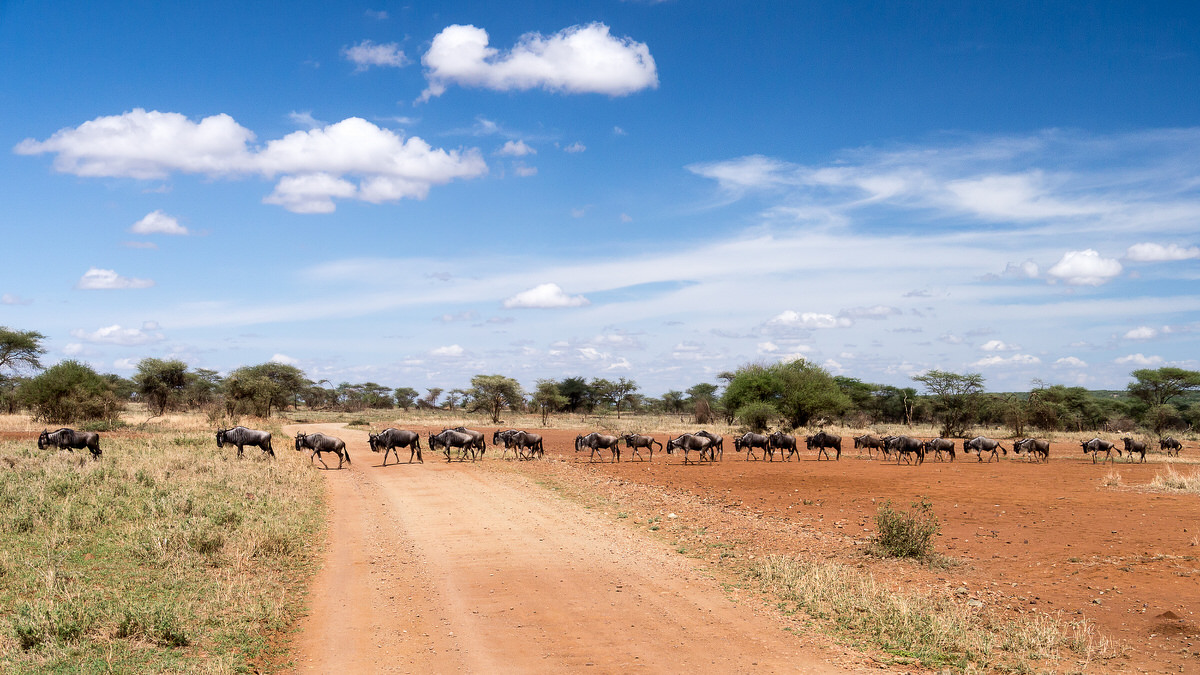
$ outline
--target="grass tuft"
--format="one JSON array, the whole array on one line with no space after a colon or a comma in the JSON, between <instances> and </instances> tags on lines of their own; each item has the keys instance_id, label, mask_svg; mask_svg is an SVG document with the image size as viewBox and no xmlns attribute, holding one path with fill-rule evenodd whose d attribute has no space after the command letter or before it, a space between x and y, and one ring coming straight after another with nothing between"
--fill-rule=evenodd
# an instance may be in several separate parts
<instances>
[{"instance_id":1,"label":"grass tuft","mask_svg":"<svg viewBox=\"0 0 1200 675\"><path fill-rule=\"evenodd\" d=\"M869 548L873 554L885 557L928 559L933 555L933 539L940 530L940 525L929 501L924 499L919 502L913 502L909 511L899 511L893 508L890 499L879 507L875 518L878 533Z\"/></svg>"}]
</instances>

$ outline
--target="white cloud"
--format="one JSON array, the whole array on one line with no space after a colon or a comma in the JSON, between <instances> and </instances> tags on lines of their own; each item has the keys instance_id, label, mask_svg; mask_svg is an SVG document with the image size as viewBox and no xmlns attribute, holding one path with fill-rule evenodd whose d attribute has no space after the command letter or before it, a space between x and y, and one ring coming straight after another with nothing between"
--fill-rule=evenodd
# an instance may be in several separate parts
<instances>
[{"instance_id":1,"label":"white cloud","mask_svg":"<svg viewBox=\"0 0 1200 675\"><path fill-rule=\"evenodd\" d=\"M756 348L757 353L761 355L765 355L777 353L780 349L778 345L770 341L757 343Z\"/></svg>"},{"instance_id":2,"label":"white cloud","mask_svg":"<svg viewBox=\"0 0 1200 675\"><path fill-rule=\"evenodd\" d=\"M1058 358L1054 363L1055 367L1078 368L1086 368L1088 364L1082 360L1074 356Z\"/></svg>"},{"instance_id":3,"label":"white cloud","mask_svg":"<svg viewBox=\"0 0 1200 675\"><path fill-rule=\"evenodd\" d=\"M133 358L121 358L115 360L112 365L113 369L128 371L136 370L138 361Z\"/></svg>"},{"instance_id":4,"label":"white cloud","mask_svg":"<svg viewBox=\"0 0 1200 675\"><path fill-rule=\"evenodd\" d=\"M560 287L553 282L541 284L504 300L503 305L507 309L518 308L558 308L579 307L589 305L590 301L582 295L570 296Z\"/></svg>"},{"instance_id":5,"label":"white cloud","mask_svg":"<svg viewBox=\"0 0 1200 675\"><path fill-rule=\"evenodd\" d=\"M1155 243L1139 243L1129 247L1125 255L1126 259L1139 262L1156 262L1175 261L1200 258L1200 247L1193 246L1189 247L1182 247L1175 244L1163 245Z\"/></svg>"},{"instance_id":6,"label":"white cloud","mask_svg":"<svg viewBox=\"0 0 1200 675\"><path fill-rule=\"evenodd\" d=\"M155 286L155 281L148 279L122 277L113 270L94 268L89 269L77 283L75 288L85 290L139 289Z\"/></svg>"},{"instance_id":7,"label":"white cloud","mask_svg":"<svg viewBox=\"0 0 1200 675\"><path fill-rule=\"evenodd\" d=\"M75 356L81 354L85 349L84 345L77 343L68 343L62 348L62 353L67 356Z\"/></svg>"},{"instance_id":8,"label":"white cloud","mask_svg":"<svg viewBox=\"0 0 1200 675\"><path fill-rule=\"evenodd\" d=\"M463 356L465 352L464 348L457 344L453 344L436 348L429 352L430 356L448 358L457 358Z\"/></svg>"},{"instance_id":9,"label":"white cloud","mask_svg":"<svg viewBox=\"0 0 1200 675\"><path fill-rule=\"evenodd\" d=\"M182 115L137 109L119 116L97 118L74 129L62 129L44 142L27 139L16 146L18 154L55 153L54 167L61 172L90 177L127 177L139 179L162 179L175 172L222 176L257 174L279 181L273 193L263 200L302 213L324 213L334 210L334 198L381 203L405 198L424 199L432 186L483 175L489 170L478 149L443 150L434 148L417 136L407 138L357 117L323 127L297 131L266 143L261 150L253 151L247 146L255 136L222 113L194 123Z\"/></svg>"},{"instance_id":10,"label":"white cloud","mask_svg":"<svg viewBox=\"0 0 1200 675\"><path fill-rule=\"evenodd\" d=\"M582 143L577 141L563 148L564 151L571 154L575 154L584 152L588 148Z\"/></svg>"},{"instance_id":11,"label":"white cloud","mask_svg":"<svg viewBox=\"0 0 1200 675\"><path fill-rule=\"evenodd\" d=\"M772 327L815 329L822 328L848 327L853 325L853 321L844 317L836 317L830 314L814 313L810 312L800 313L793 310L786 310L769 320L766 325Z\"/></svg>"},{"instance_id":12,"label":"white cloud","mask_svg":"<svg viewBox=\"0 0 1200 675\"><path fill-rule=\"evenodd\" d=\"M1030 259L1018 264L1012 263L1008 263L1002 275L1008 277L1020 277L1033 279L1038 277L1040 272L1039 265Z\"/></svg>"},{"instance_id":13,"label":"white cloud","mask_svg":"<svg viewBox=\"0 0 1200 675\"><path fill-rule=\"evenodd\" d=\"M1069 251L1065 253L1061 260L1047 271L1048 276L1061 280L1070 285L1087 285L1096 286L1104 284L1119 275L1123 268L1117 260L1102 258L1098 252L1092 249L1087 249L1082 251Z\"/></svg>"},{"instance_id":14,"label":"white cloud","mask_svg":"<svg viewBox=\"0 0 1200 675\"><path fill-rule=\"evenodd\" d=\"M398 68L407 65L409 61L397 43L377 44L370 40L364 40L359 43L349 47L343 48L342 53L345 58L356 65L356 71L364 71L373 66Z\"/></svg>"},{"instance_id":15,"label":"white cloud","mask_svg":"<svg viewBox=\"0 0 1200 675\"><path fill-rule=\"evenodd\" d=\"M103 327L91 332L77 329L71 331L71 336L86 343L129 346L149 344L162 341L166 338L161 332L155 332L158 327L146 329L125 328L118 324Z\"/></svg>"},{"instance_id":16,"label":"white cloud","mask_svg":"<svg viewBox=\"0 0 1200 675\"><path fill-rule=\"evenodd\" d=\"M984 367L1010 365L1032 365L1041 363L1041 360L1036 356L1025 354L1016 354L1009 357L996 356L989 356L970 364L976 367Z\"/></svg>"},{"instance_id":17,"label":"white cloud","mask_svg":"<svg viewBox=\"0 0 1200 675\"><path fill-rule=\"evenodd\" d=\"M442 95L450 84L506 91L539 88L562 93L599 93L614 96L627 95L646 88L656 88L658 83L655 63L646 45L627 38L614 38L605 24L592 23L585 26L572 26L550 36L533 33L524 34L510 51L503 53L490 46L487 30L470 25L450 25L435 36L428 51L422 57L428 84L419 101Z\"/></svg>"},{"instance_id":18,"label":"white cloud","mask_svg":"<svg viewBox=\"0 0 1200 675\"><path fill-rule=\"evenodd\" d=\"M1005 342L998 340L991 340L980 346L981 350L990 352L1001 351L1014 351L1020 348L1019 346L1007 344Z\"/></svg>"},{"instance_id":19,"label":"white cloud","mask_svg":"<svg viewBox=\"0 0 1200 675\"><path fill-rule=\"evenodd\" d=\"M289 120L295 125L309 129L325 126L326 123L316 119L310 111L291 111L288 116Z\"/></svg>"},{"instance_id":20,"label":"white cloud","mask_svg":"<svg viewBox=\"0 0 1200 675\"><path fill-rule=\"evenodd\" d=\"M269 360L269 362L294 366L300 362L298 360L282 353L275 353Z\"/></svg>"},{"instance_id":21,"label":"white cloud","mask_svg":"<svg viewBox=\"0 0 1200 675\"><path fill-rule=\"evenodd\" d=\"M897 316L903 314L898 308L886 305L876 305L868 307L854 307L843 310L839 313L839 317L854 320L883 320L890 316Z\"/></svg>"},{"instance_id":22,"label":"white cloud","mask_svg":"<svg viewBox=\"0 0 1200 675\"><path fill-rule=\"evenodd\" d=\"M497 155L504 156L519 157L537 153L537 151L522 140L513 141L509 139L496 153Z\"/></svg>"},{"instance_id":23,"label":"white cloud","mask_svg":"<svg viewBox=\"0 0 1200 675\"><path fill-rule=\"evenodd\" d=\"M0 296L0 304L7 305L28 305L32 303L32 301L11 293L5 293Z\"/></svg>"},{"instance_id":24,"label":"white cloud","mask_svg":"<svg viewBox=\"0 0 1200 675\"><path fill-rule=\"evenodd\" d=\"M1141 353L1133 354L1116 358L1113 362L1123 365L1154 366L1162 363L1163 359L1158 356L1146 356Z\"/></svg>"},{"instance_id":25,"label":"white cloud","mask_svg":"<svg viewBox=\"0 0 1200 675\"><path fill-rule=\"evenodd\" d=\"M145 216L130 227L129 232L137 234L154 234L185 235L189 234L187 228L181 225L175 217L167 215L161 210L155 210Z\"/></svg>"},{"instance_id":26,"label":"white cloud","mask_svg":"<svg viewBox=\"0 0 1200 675\"><path fill-rule=\"evenodd\" d=\"M1141 326L1127 332L1124 336L1125 339L1138 340L1148 340L1157 337L1159 333L1158 330L1147 326Z\"/></svg>"},{"instance_id":27,"label":"white cloud","mask_svg":"<svg viewBox=\"0 0 1200 675\"><path fill-rule=\"evenodd\" d=\"M532 177L538 173L537 167L529 167L522 164L518 164L514 166L514 172L521 177Z\"/></svg>"}]
</instances>

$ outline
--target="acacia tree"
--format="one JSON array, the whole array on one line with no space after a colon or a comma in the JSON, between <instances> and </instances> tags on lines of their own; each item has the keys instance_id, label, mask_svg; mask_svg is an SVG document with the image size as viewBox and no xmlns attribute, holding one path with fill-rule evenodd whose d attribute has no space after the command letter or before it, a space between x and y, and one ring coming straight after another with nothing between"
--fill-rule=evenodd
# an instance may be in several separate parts
<instances>
[{"instance_id":1,"label":"acacia tree","mask_svg":"<svg viewBox=\"0 0 1200 675\"><path fill-rule=\"evenodd\" d=\"M471 389L468 393L476 408L488 411L491 418L492 423L500 423L500 412L506 407L515 410L521 408L524 402L524 393L519 383L514 379L500 375L477 375L471 379Z\"/></svg>"},{"instance_id":2,"label":"acacia tree","mask_svg":"<svg viewBox=\"0 0 1200 675\"><path fill-rule=\"evenodd\" d=\"M553 379L539 379L536 384L537 388L531 399L531 404L540 412L543 426L547 424L549 414L563 408L569 403L569 399L560 392L558 385Z\"/></svg>"},{"instance_id":3,"label":"acacia tree","mask_svg":"<svg viewBox=\"0 0 1200 675\"><path fill-rule=\"evenodd\" d=\"M632 403L634 392L639 388L636 382L623 377L614 382L601 378L594 378L589 385L599 398L613 403L616 409L618 419L620 419L621 407L622 403L627 402Z\"/></svg>"},{"instance_id":4,"label":"acacia tree","mask_svg":"<svg viewBox=\"0 0 1200 675\"><path fill-rule=\"evenodd\" d=\"M227 399L226 404L229 414L234 414L240 408L245 409L260 417L269 417L273 408L281 410L298 399L311 384L299 369L290 365L273 362L243 367L231 373L226 380Z\"/></svg>"},{"instance_id":5,"label":"acacia tree","mask_svg":"<svg viewBox=\"0 0 1200 675\"><path fill-rule=\"evenodd\" d=\"M982 401L984 377L978 373L960 374L936 369L917 376L913 376L913 380L921 383L934 398L935 412L940 416L942 423L940 436L961 436L974 421Z\"/></svg>"},{"instance_id":6,"label":"acacia tree","mask_svg":"<svg viewBox=\"0 0 1200 675\"><path fill-rule=\"evenodd\" d=\"M42 370L40 358L47 350L40 344L46 337L39 332L14 330L4 326L0 326L0 376L4 376L4 371L19 372L26 369L31 370Z\"/></svg>"},{"instance_id":7,"label":"acacia tree","mask_svg":"<svg viewBox=\"0 0 1200 675\"><path fill-rule=\"evenodd\" d=\"M86 364L68 359L59 363L26 382L21 389L21 395L25 404L33 413L34 419L53 424L65 424L83 420L98 419L115 420L123 404L114 394L110 383Z\"/></svg>"},{"instance_id":8,"label":"acacia tree","mask_svg":"<svg viewBox=\"0 0 1200 675\"><path fill-rule=\"evenodd\" d=\"M418 391L410 387L401 387L394 390L393 395L397 406L406 411L410 409L417 401Z\"/></svg>"},{"instance_id":9,"label":"acacia tree","mask_svg":"<svg viewBox=\"0 0 1200 675\"><path fill-rule=\"evenodd\" d=\"M180 360L163 360L155 358L144 358L137 364L138 371L132 378L141 396L150 410L156 416L162 416L168 408L180 404L183 400L184 394L190 382L187 364Z\"/></svg>"},{"instance_id":10,"label":"acacia tree","mask_svg":"<svg viewBox=\"0 0 1200 675\"><path fill-rule=\"evenodd\" d=\"M744 365L732 373L724 374L720 377L728 382L721 401L728 413L750 427L763 428L773 418L782 417L794 428L807 425L815 420L840 416L850 405L850 400L839 388L835 380L827 371L803 359L789 362L766 365L760 363Z\"/></svg>"},{"instance_id":11,"label":"acacia tree","mask_svg":"<svg viewBox=\"0 0 1200 675\"><path fill-rule=\"evenodd\" d=\"M1200 372L1174 367L1164 367L1156 369L1141 369L1133 371L1131 375L1136 381L1129 384L1127 389L1131 395L1152 407L1166 405L1172 399L1192 390L1200 389Z\"/></svg>"}]
</instances>

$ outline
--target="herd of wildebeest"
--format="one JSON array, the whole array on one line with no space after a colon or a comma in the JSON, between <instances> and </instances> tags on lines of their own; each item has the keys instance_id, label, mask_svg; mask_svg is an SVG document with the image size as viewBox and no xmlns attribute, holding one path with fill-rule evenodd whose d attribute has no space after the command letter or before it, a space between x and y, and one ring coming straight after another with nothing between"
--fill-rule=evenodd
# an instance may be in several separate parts
<instances>
[{"instance_id":1,"label":"herd of wildebeest","mask_svg":"<svg viewBox=\"0 0 1200 675\"><path fill-rule=\"evenodd\" d=\"M604 459L604 451L608 451L612 462L620 462L622 441L629 452L629 459L652 460L655 446L669 454L681 452L684 464L691 463L691 453L696 452L696 462L714 462L723 459L723 436L705 430L669 438L665 446L652 436L640 434L609 435L595 432L575 437L575 453L589 449L589 460ZM853 437L854 449L865 449L872 459L877 452L884 460L894 455L897 463L921 464L930 453L938 461L955 461L957 447L967 454L974 452L981 463L985 454L989 462L1009 453L1000 441L982 436L960 441L943 438L923 440L904 435L884 436L868 434ZM798 456L798 439L793 435L779 431L769 434L749 432L733 439L734 451L747 453L744 459L774 461L777 452L782 462ZM487 447L485 433L460 426L427 436L429 450L442 449L448 462L455 451L459 461L481 459ZM368 437L371 451L384 453L383 466L392 452L399 464L399 448L410 448L410 459L423 463L420 433L391 427ZM512 452L514 459L536 459L544 456L543 437L536 433L512 429L492 433L493 447L503 447L502 459ZM101 456L99 433L62 428L52 432L44 430L38 438L38 449L53 447L70 450L87 448L95 460ZM328 468L322 456L328 452L338 456L339 467L352 461L343 440L321 433L297 433L294 440L295 451L310 450L310 464L316 459ZM263 453L274 457L270 432L238 426L216 430L217 447L235 446L241 459L245 445L259 447ZM1125 453L1132 462L1136 453L1144 463L1147 447L1143 441L1124 436L1123 447L1099 438L1080 442L1084 454L1091 454L1094 464L1100 453L1109 462ZM806 449L817 451L817 459L840 460L842 437L822 431L803 438ZM1011 443L1013 452L1039 462L1049 462L1050 442L1044 439L1024 438ZM1159 441L1160 450L1175 457L1184 448L1181 442L1169 436Z\"/></svg>"}]
</instances>

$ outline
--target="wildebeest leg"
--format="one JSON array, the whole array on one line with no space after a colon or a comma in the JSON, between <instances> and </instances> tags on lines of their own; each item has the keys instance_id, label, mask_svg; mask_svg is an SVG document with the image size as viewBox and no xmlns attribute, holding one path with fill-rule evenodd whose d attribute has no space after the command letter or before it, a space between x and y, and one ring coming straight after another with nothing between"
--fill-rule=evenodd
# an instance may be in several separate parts
<instances>
[{"instance_id":1,"label":"wildebeest leg","mask_svg":"<svg viewBox=\"0 0 1200 675\"><path fill-rule=\"evenodd\" d=\"M238 444L237 447L237 458L241 459L242 458L244 457L243 446L242 444Z\"/></svg>"}]
</instances>

